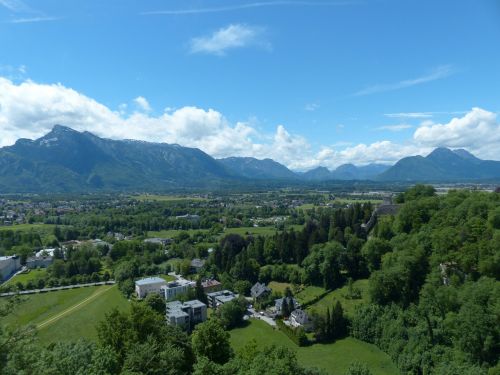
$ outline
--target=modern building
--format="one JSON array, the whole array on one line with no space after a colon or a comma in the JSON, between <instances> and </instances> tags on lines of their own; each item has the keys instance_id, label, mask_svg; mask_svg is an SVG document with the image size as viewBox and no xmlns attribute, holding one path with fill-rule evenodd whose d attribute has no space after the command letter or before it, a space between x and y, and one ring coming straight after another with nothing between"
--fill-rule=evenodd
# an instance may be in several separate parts
<instances>
[{"instance_id":1,"label":"modern building","mask_svg":"<svg viewBox=\"0 0 500 375\"><path fill-rule=\"evenodd\" d=\"M221 290L222 288L222 284L218 281L214 279L208 279L203 281L202 282L202 286L204 290L205 294L216 292Z\"/></svg>"},{"instance_id":2,"label":"modern building","mask_svg":"<svg viewBox=\"0 0 500 375\"><path fill-rule=\"evenodd\" d=\"M43 256L28 257L26 261L26 266L31 269L42 268L46 268L53 263L54 259L53 256L45 256L41 255Z\"/></svg>"},{"instance_id":3,"label":"modern building","mask_svg":"<svg viewBox=\"0 0 500 375\"><path fill-rule=\"evenodd\" d=\"M221 291L214 292L210 293L207 293L207 296L209 307L215 309L224 304L233 300L237 298L239 296L228 290L223 290Z\"/></svg>"},{"instance_id":4,"label":"modern building","mask_svg":"<svg viewBox=\"0 0 500 375\"><path fill-rule=\"evenodd\" d=\"M190 329L197 324L207 320L207 306L203 303L197 300L192 300L183 303L179 301L166 302L166 320L169 325L178 326L185 329Z\"/></svg>"},{"instance_id":5,"label":"modern building","mask_svg":"<svg viewBox=\"0 0 500 375\"><path fill-rule=\"evenodd\" d=\"M271 293L271 289L268 287L263 283L261 283L257 282L251 289L251 295L254 300L257 300L262 298L266 296Z\"/></svg>"},{"instance_id":6,"label":"modern building","mask_svg":"<svg viewBox=\"0 0 500 375\"><path fill-rule=\"evenodd\" d=\"M8 279L16 272L21 268L20 257L16 255L12 255L14 256L1 256L0 259L0 281L4 281Z\"/></svg>"},{"instance_id":7,"label":"modern building","mask_svg":"<svg viewBox=\"0 0 500 375\"><path fill-rule=\"evenodd\" d=\"M180 278L175 281L168 282L161 287L162 293L166 300L171 300L175 297L179 295L186 294L190 288L194 288L197 284L193 281Z\"/></svg>"},{"instance_id":8,"label":"modern building","mask_svg":"<svg viewBox=\"0 0 500 375\"><path fill-rule=\"evenodd\" d=\"M164 293L162 288L166 286L167 282L163 279L159 277L150 277L148 278L140 279L135 282L135 290L138 298L140 299L144 298L148 294L152 293L156 293L162 295Z\"/></svg>"}]
</instances>

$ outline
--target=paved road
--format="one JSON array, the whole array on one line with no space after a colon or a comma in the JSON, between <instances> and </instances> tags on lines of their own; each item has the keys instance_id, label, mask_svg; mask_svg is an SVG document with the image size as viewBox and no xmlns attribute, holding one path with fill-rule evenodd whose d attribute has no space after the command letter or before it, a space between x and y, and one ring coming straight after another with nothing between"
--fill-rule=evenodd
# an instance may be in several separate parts
<instances>
[{"instance_id":1,"label":"paved road","mask_svg":"<svg viewBox=\"0 0 500 375\"><path fill-rule=\"evenodd\" d=\"M274 327L276 327L276 323L274 319L265 315L262 315L258 312L253 309L254 308L249 308L248 310L250 313L250 315L252 318L259 319L265 322L271 326Z\"/></svg>"},{"instance_id":2,"label":"paved road","mask_svg":"<svg viewBox=\"0 0 500 375\"><path fill-rule=\"evenodd\" d=\"M49 288L38 289L30 290L26 290L18 292L0 293L0 297L6 297L13 296L18 294L20 295L24 295L56 291L93 286L110 285L116 284L114 280L109 280L109 281L90 283L83 284L79 284Z\"/></svg>"}]
</instances>

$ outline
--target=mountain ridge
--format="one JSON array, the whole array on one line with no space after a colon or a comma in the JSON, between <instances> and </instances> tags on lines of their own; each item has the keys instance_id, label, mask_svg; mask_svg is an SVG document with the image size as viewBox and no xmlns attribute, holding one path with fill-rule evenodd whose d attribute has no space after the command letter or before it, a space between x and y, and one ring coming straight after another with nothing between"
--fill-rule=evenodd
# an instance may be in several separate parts
<instances>
[{"instance_id":1,"label":"mountain ridge","mask_svg":"<svg viewBox=\"0 0 500 375\"><path fill-rule=\"evenodd\" d=\"M377 164L359 166L344 164L332 171L324 167L318 167L302 173L292 171L285 166L271 159L258 159L250 157L232 157L217 159L196 148L185 147L177 144L156 143L133 140L116 140L101 138L89 132L79 132L63 125L55 125L49 133L35 140L19 138L14 145L0 148L0 192L65 192L95 190L163 190L177 188L216 188L222 186L231 186L236 183L243 186L271 181L278 185L287 183L306 184L340 180L348 181L367 180L383 182L418 182L500 180L500 162L480 159L464 149L451 150L447 148L437 148L426 156L412 156L401 159L392 166Z\"/></svg>"}]
</instances>

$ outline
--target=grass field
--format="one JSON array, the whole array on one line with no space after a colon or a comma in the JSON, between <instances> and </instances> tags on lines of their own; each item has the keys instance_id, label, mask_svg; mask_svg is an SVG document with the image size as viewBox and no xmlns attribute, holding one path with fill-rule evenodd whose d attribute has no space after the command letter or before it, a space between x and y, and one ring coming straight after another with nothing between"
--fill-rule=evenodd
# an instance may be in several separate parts
<instances>
[{"instance_id":1,"label":"grass field","mask_svg":"<svg viewBox=\"0 0 500 375\"><path fill-rule=\"evenodd\" d=\"M252 319L246 327L235 329L231 331L231 342L235 350L241 349L245 344L254 339L259 346L268 345L279 345L288 347L294 349L297 353L299 362L304 366L321 368L333 375L343 375L353 361L358 361L366 363L374 375L394 375L398 374L397 369L391 361L388 355L382 352L373 345L351 338L343 339L331 344L318 344L307 347L297 347L286 335L279 331L274 329L262 321Z\"/></svg>"},{"instance_id":2,"label":"grass field","mask_svg":"<svg viewBox=\"0 0 500 375\"><path fill-rule=\"evenodd\" d=\"M4 284L15 284L18 282L22 282L25 286L28 281L34 281L44 277L47 273L47 269L33 269L26 273L19 274L15 276L10 279Z\"/></svg>"},{"instance_id":3,"label":"grass field","mask_svg":"<svg viewBox=\"0 0 500 375\"><path fill-rule=\"evenodd\" d=\"M313 299L322 294L325 292L325 289L321 287L313 286L308 286L305 288L300 292L295 295L296 299L302 304L312 300Z\"/></svg>"},{"instance_id":4,"label":"grass field","mask_svg":"<svg viewBox=\"0 0 500 375\"><path fill-rule=\"evenodd\" d=\"M194 229L182 230L178 230L172 229L174 230L149 231L148 233L148 237L151 238L159 237L160 238L173 238L177 236L182 232L186 232L190 235L199 232L205 233L209 231L206 229Z\"/></svg>"},{"instance_id":5,"label":"grass field","mask_svg":"<svg viewBox=\"0 0 500 375\"><path fill-rule=\"evenodd\" d=\"M354 313L355 307L361 304L368 302L368 280L358 280L354 282L354 287L359 289L361 292L361 299L348 299L344 297L347 295L348 287L346 286L335 290L331 292L319 301L313 305L308 308L308 310L315 310L319 312L325 311L327 307L332 308L334 302L339 301L341 303L345 313L348 315L352 315Z\"/></svg>"},{"instance_id":6,"label":"grass field","mask_svg":"<svg viewBox=\"0 0 500 375\"><path fill-rule=\"evenodd\" d=\"M249 227L227 228L218 236L223 236L227 234L238 234L243 236L248 234L255 235L260 235L265 236L272 235L276 232L276 228L273 226L268 226L264 227ZM198 232L206 233L209 230L205 229L191 229L187 230L172 230L150 231L148 233L148 237L175 238L178 234L182 232L186 232L191 235ZM297 231L302 229L303 225L291 225L286 228L293 228Z\"/></svg>"},{"instance_id":7,"label":"grass field","mask_svg":"<svg viewBox=\"0 0 500 375\"><path fill-rule=\"evenodd\" d=\"M46 344L58 341L76 340L81 337L92 339L96 338L95 325L104 318L105 314L115 307L119 309L127 309L128 301L123 297L116 286L105 286L82 288L32 295L23 297L24 301L13 314L5 318L6 323L14 325L35 325L38 329L38 335L42 343Z\"/></svg>"},{"instance_id":8,"label":"grass field","mask_svg":"<svg viewBox=\"0 0 500 375\"><path fill-rule=\"evenodd\" d=\"M283 293L287 287L291 289L292 289L292 285L289 283L285 283L281 282L271 281L268 285L269 288L276 292Z\"/></svg>"},{"instance_id":9,"label":"grass field","mask_svg":"<svg viewBox=\"0 0 500 375\"><path fill-rule=\"evenodd\" d=\"M26 231L35 230L41 232L47 233L52 231L55 226L56 225L50 224L18 224L20 225L4 226L0 226L0 231L5 231L9 230L16 231Z\"/></svg>"}]
</instances>

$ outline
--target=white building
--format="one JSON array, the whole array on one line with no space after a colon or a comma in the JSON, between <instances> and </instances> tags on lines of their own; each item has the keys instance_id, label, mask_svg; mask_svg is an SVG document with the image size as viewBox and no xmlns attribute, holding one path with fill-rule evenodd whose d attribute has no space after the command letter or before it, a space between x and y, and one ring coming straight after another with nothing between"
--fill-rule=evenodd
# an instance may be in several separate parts
<instances>
[{"instance_id":1,"label":"white building","mask_svg":"<svg viewBox=\"0 0 500 375\"><path fill-rule=\"evenodd\" d=\"M167 282L163 279L158 277L150 277L135 281L135 290L138 298L140 299L145 298L147 294L154 293L158 294L163 295L163 291L162 288L166 286Z\"/></svg>"},{"instance_id":2,"label":"white building","mask_svg":"<svg viewBox=\"0 0 500 375\"><path fill-rule=\"evenodd\" d=\"M179 295L186 294L190 288L195 288L196 282L180 278L175 281L172 281L167 283L161 287L163 293L166 300L171 300L175 297Z\"/></svg>"},{"instance_id":3,"label":"white building","mask_svg":"<svg viewBox=\"0 0 500 375\"><path fill-rule=\"evenodd\" d=\"M8 279L9 278L16 272L21 268L20 259L21 258L15 255L14 255L12 256L1 256L0 259L0 281L3 281Z\"/></svg>"}]
</instances>

